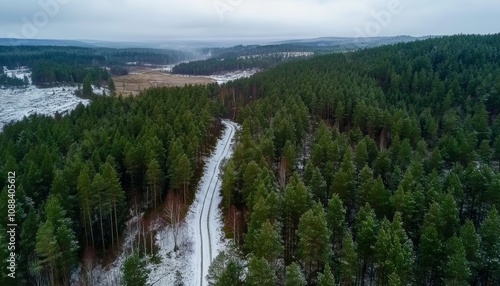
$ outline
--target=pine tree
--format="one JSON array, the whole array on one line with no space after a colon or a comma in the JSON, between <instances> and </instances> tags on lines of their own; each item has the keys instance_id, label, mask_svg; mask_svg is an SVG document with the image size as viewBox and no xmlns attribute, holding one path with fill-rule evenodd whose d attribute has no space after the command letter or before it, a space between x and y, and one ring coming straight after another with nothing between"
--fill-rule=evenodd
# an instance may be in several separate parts
<instances>
[{"instance_id":1,"label":"pine tree","mask_svg":"<svg viewBox=\"0 0 500 286\"><path fill-rule=\"evenodd\" d=\"M293 263L286 267L285 286L306 286L307 284L306 280L302 271L298 265L294 262Z\"/></svg>"},{"instance_id":2,"label":"pine tree","mask_svg":"<svg viewBox=\"0 0 500 286\"><path fill-rule=\"evenodd\" d=\"M465 249L462 243L461 239L454 236L447 242L447 246L448 260L445 267L445 284L450 285L464 286L469 285L468 280L470 275L470 271L467 262Z\"/></svg>"},{"instance_id":3,"label":"pine tree","mask_svg":"<svg viewBox=\"0 0 500 286\"><path fill-rule=\"evenodd\" d=\"M83 84L82 95L87 98L92 96L93 94L92 87L92 83L93 79L91 74L89 72L84 79L83 82Z\"/></svg>"},{"instance_id":4,"label":"pine tree","mask_svg":"<svg viewBox=\"0 0 500 286\"><path fill-rule=\"evenodd\" d=\"M108 81L108 88L110 92L110 94L114 96L116 93L116 89L115 84L112 78L111 77Z\"/></svg>"},{"instance_id":5,"label":"pine tree","mask_svg":"<svg viewBox=\"0 0 500 286\"><path fill-rule=\"evenodd\" d=\"M344 231L346 227L345 219L346 214L345 209L342 202L337 194L334 194L328 203L327 213L326 215L328 227L331 233L330 243L331 243L334 254L338 255L340 252L342 240L344 235Z\"/></svg>"},{"instance_id":6,"label":"pine tree","mask_svg":"<svg viewBox=\"0 0 500 286\"><path fill-rule=\"evenodd\" d=\"M358 171L360 170L367 164L368 160L368 152L365 140L361 140L356 146L355 154L354 159L355 164Z\"/></svg>"},{"instance_id":7,"label":"pine tree","mask_svg":"<svg viewBox=\"0 0 500 286\"><path fill-rule=\"evenodd\" d=\"M240 286L244 284L242 280L244 265L235 252L234 245L227 250L220 252L216 257L209 267L208 274L206 278L210 286Z\"/></svg>"},{"instance_id":8,"label":"pine tree","mask_svg":"<svg viewBox=\"0 0 500 286\"><path fill-rule=\"evenodd\" d=\"M310 207L311 199L307 189L302 182L296 182L296 179L292 178L285 190L283 196L283 235L285 251L285 263L289 262L291 263L296 251L297 245L297 234L296 232L298 228L300 218Z\"/></svg>"},{"instance_id":9,"label":"pine tree","mask_svg":"<svg viewBox=\"0 0 500 286\"><path fill-rule=\"evenodd\" d=\"M163 174L159 164L157 160L156 159L152 159L149 163L147 167L146 175L146 179L148 183L149 188L151 189L152 193L153 208L156 209L157 205L158 198L161 198L162 193L160 189L163 182Z\"/></svg>"},{"instance_id":10,"label":"pine tree","mask_svg":"<svg viewBox=\"0 0 500 286\"><path fill-rule=\"evenodd\" d=\"M374 246L374 255L376 283L378 285L385 285L391 265L389 254L391 247L392 242L390 225L386 218L384 218L379 229L376 242Z\"/></svg>"},{"instance_id":11,"label":"pine tree","mask_svg":"<svg viewBox=\"0 0 500 286\"><path fill-rule=\"evenodd\" d=\"M119 223L118 218L118 213L122 213L123 206L125 205L125 196L122 190L118 175L113 166L114 159L111 157L109 157L103 167L102 177L106 181L105 188L105 200L109 202L109 208L110 224L112 239L112 243L114 247L114 237L118 238L119 231L118 228Z\"/></svg>"},{"instance_id":12,"label":"pine tree","mask_svg":"<svg viewBox=\"0 0 500 286\"><path fill-rule=\"evenodd\" d=\"M467 220L460 230L460 239L462 240L465 252L469 270L471 271L472 277L477 277L477 271L479 264L479 238L472 222L473 221Z\"/></svg>"},{"instance_id":13,"label":"pine tree","mask_svg":"<svg viewBox=\"0 0 500 286\"><path fill-rule=\"evenodd\" d=\"M497 208L492 208L489 212L479 228L481 264L481 278L484 284L488 286L488 283L496 283L500 281L500 218L496 209Z\"/></svg>"},{"instance_id":14,"label":"pine tree","mask_svg":"<svg viewBox=\"0 0 500 286\"><path fill-rule=\"evenodd\" d=\"M314 198L317 202L321 202L325 206L327 202L327 186L326 182L323 177L319 168L317 166L313 171L309 186L313 195L313 200Z\"/></svg>"},{"instance_id":15,"label":"pine tree","mask_svg":"<svg viewBox=\"0 0 500 286\"><path fill-rule=\"evenodd\" d=\"M235 192L236 176L234 164L232 159L226 165L224 169L224 172L222 176L222 182L221 191L223 199L224 205L224 209L227 213L228 212L232 203L232 198L234 190Z\"/></svg>"},{"instance_id":16,"label":"pine tree","mask_svg":"<svg viewBox=\"0 0 500 286\"><path fill-rule=\"evenodd\" d=\"M193 175L193 171L191 167L190 162L186 155L187 154L182 154L178 159L175 166L175 170L171 178L171 182L177 182L174 184L182 188L183 200L185 204L187 202L187 198L188 188L190 184L191 179Z\"/></svg>"},{"instance_id":17,"label":"pine tree","mask_svg":"<svg viewBox=\"0 0 500 286\"><path fill-rule=\"evenodd\" d=\"M431 224L424 226L421 232L419 250L419 262L421 270L421 279L427 283L432 283L437 280L437 276L439 276L439 271L442 267L442 243L439 237L438 232L434 224Z\"/></svg>"},{"instance_id":18,"label":"pine tree","mask_svg":"<svg viewBox=\"0 0 500 286\"><path fill-rule=\"evenodd\" d=\"M91 192L91 182L88 171L88 168L84 167L81 171L78 177L77 182L77 187L79 203L80 208L81 212L81 219L84 226L85 234L85 240L87 245L89 245L88 239L90 231L90 237L93 247L94 247L93 222L92 218L93 214L93 207L94 203L92 199Z\"/></svg>"},{"instance_id":19,"label":"pine tree","mask_svg":"<svg viewBox=\"0 0 500 286\"><path fill-rule=\"evenodd\" d=\"M330 268L331 267L327 264L324 269L323 272L318 275L318 279L317 285L320 286L332 286L335 284L335 280Z\"/></svg>"},{"instance_id":20,"label":"pine tree","mask_svg":"<svg viewBox=\"0 0 500 286\"><path fill-rule=\"evenodd\" d=\"M375 214L371 208L368 204L361 208L356 217L355 223L356 235L357 249L357 253L362 262L361 274L362 284L365 279L365 274L367 270L369 264L373 258L373 249L372 245L376 242L376 221Z\"/></svg>"},{"instance_id":21,"label":"pine tree","mask_svg":"<svg viewBox=\"0 0 500 286\"><path fill-rule=\"evenodd\" d=\"M274 286L276 278L273 270L267 261L263 258L252 257L248 264L248 273L245 281L245 285L252 286Z\"/></svg>"},{"instance_id":22,"label":"pine tree","mask_svg":"<svg viewBox=\"0 0 500 286\"><path fill-rule=\"evenodd\" d=\"M36 240L36 253L41 259L40 264L49 268L50 285L56 285L57 277L58 273L56 268L57 266L56 262L59 252L57 240L55 232L54 226L50 220L48 220L42 225L41 225L37 233Z\"/></svg>"},{"instance_id":23,"label":"pine tree","mask_svg":"<svg viewBox=\"0 0 500 286\"><path fill-rule=\"evenodd\" d=\"M268 263L272 265L277 259L283 255L283 246L281 242L281 238L275 226L274 226L268 221L266 221L257 232L254 241L254 245L250 246L249 248L256 258L264 258Z\"/></svg>"},{"instance_id":24,"label":"pine tree","mask_svg":"<svg viewBox=\"0 0 500 286\"><path fill-rule=\"evenodd\" d=\"M105 245L106 241L105 238L104 221L107 216L110 212L111 207L109 202L107 198L106 188L107 184L106 182L100 174L96 174L92 182L92 189L94 192L93 199L96 200L98 212L99 221L101 238L102 248L104 252L106 249Z\"/></svg>"},{"instance_id":25,"label":"pine tree","mask_svg":"<svg viewBox=\"0 0 500 286\"><path fill-rule=\"evenodd\" d=\"M354 281L355 281L358 274L359 269L358 264L358 257L356 251L356 247L353 241L352 236L350 231L346 231L343 238L341 256L341 280L344 285L354 285Z\"/></svg>"},{"instance_id":26,"label":"pine tree","mask_svg":"<svg viewBox=\"0 0 500 286\"><path fill-rule=\"evenodd\" d=\"M312 274L323 267L324 264L328 262L330 255L331 246L330 242L330 232L327 226L324 210L320 204L318 204L312 209L308 211L303 215L301 216L297 233L299 238L299 246L301 262L305 270L308 281L312 281L313 279Z\"/></svg>"},{"instance_id":27,"label":"pine tree","mask_svg":"<svg viewBox=\"0 0 500 286\"><path fill-rule=\"evenodd\" d=\"M65 284L69 283L69 272L76 262L76 254L78 247L76 237L71 227L71 221L66 216L65 210L61 206L59 199L55 195L51 195L47 200L45 207L46 221L39 229L36 238L36 254L42 259L41 263L47 265L50 270L51 284L55 285L60 283Z\"/></svg>"},{"instance_id":28,"label":"pine tree","mask_svg":"<svg viewBox=\"0 0 500 286\"><path fill-rule=\"evenodd\" d=\"M150 271L146 267L146 263L136 252L127 257L122 267L122 274L121 285L126 286L143 286L147 285L147 279Z\"/></svg>"},{"instance_id":29,"label":"pine tree","mask_svg":"<svg viewBox=\"0 0 500 286\"><path fill-rule=\"evenodd\" d=\"M442 222L443 228L444 238L447 239L455 235L458 229L459 224L458 209L452 195L450 194L445 195L440 204L440 214Z\"/></svg>"}]
</instances>

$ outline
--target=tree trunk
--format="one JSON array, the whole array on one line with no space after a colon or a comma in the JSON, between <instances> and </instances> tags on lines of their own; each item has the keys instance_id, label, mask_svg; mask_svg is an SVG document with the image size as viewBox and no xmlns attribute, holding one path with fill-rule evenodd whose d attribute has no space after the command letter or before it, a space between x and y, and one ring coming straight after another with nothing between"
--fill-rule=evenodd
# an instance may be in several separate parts
<instances>
[{"instance_id":1,"label":"tree trunk","mask_svg":"<svg viewBox=\"0 0 500 286\"><path fill-rule=\"evenodd\" d=\"M103 250L105 253L105 245L104 236L103 225L102 214L102 210L101 201L99 204L99 212L100 220L101 234Z\"/></svg>"},{"instance_id":2,"label":"tree trunk","mask_svg":"<svg viewBox=\"0 0 500 286\"><path fill-rule=\"evenodd\" d=\"M117 240L118 242L118 236L119 238L118 231L118 222L117 217L116 206L116 202L114 202L113 207L114 211L115 223L115 227Z\"/></svg>"},{"instance_id":3,"label":"tree trunk","mask_svg":"<svg viewBox=\"0 0 500 286\"><path fill-rule=\"evenodd\" d=\"M95 248L95 244L94 239L93 230L91 218L90 211L86 214L88 214L89 224L90 231L91 235L92 247Z\"/></svg>"}]
</instances>

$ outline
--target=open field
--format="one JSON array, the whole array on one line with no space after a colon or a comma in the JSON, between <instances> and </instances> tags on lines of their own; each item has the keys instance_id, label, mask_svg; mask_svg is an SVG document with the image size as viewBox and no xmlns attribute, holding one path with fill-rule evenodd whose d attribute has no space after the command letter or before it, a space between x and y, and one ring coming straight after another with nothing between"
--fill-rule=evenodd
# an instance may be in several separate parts
<instances>
[{"instance_id":1,"label":"open field","mask_svg":"<svg viewBox=\"0 0 500 286\"><path fill-rule=\"evenodd\" d=\"M152 87L162 87L183 86L187 84L205 84L215 82L215 80L206 77L192 76L186 76L174 75L151 69L142 69L138 70L133 70L129 75L123 76L113 77L115 84L117 94L129 95L131 93L135 95L139 94L142 90Z\"/></svg>"}]
</instances>

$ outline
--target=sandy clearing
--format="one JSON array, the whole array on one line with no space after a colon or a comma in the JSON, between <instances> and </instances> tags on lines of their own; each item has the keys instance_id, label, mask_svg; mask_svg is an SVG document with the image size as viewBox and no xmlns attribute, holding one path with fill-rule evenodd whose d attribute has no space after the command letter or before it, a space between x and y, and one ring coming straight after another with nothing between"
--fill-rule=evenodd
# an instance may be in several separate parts
<instances>
[{"instance_id":1,"label":"sandy clearing","mask_svg":"<svg viewBox=\"0 0 500 286\"><path fill-rule=\"evenodd\" d=\"M113 77L118 95L121 93L125 96L127 96L131 93L136 96L141 91L151 87L164 87L183 86L187 84L193 84L191 85L212 83L216 80L207 77L193 76L186 76L174 75L151 69L133 70L129 75L116 77Z\"/></svg>"}]
</instances>

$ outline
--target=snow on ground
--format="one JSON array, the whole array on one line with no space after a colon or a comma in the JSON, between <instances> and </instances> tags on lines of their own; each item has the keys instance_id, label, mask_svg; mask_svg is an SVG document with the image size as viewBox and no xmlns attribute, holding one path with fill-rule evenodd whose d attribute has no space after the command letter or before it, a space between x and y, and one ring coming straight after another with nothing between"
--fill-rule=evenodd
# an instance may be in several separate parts
<instances>
[{"instance_id":1,"label":"snow on ground","mask_svg":"<svg viewBox=\"0 0 500 286\"><path fill-rule=\"evenodd\" d=\"M10 70L6 67L3 67L3 71L7 76L22 79L27 76L30 84L24 88L0 88L0 132L8 122L22 120L24 116L28 116L36 113L51 116L57 112L64 114L74 109L80 103L87 105L89 100L80 98L74 95L77 87L64 86L49 88L38 88L32 84L31 71L25 67L21 67L17 69ZM99 87L92 86L93 92L97 95L102 95L104 90L108 96L110 91L103 87Z\"/></svg>"},{"instance_id":2,"label":"snow on ground","mask_svg":"<svg viewBox=\"0 0 500 286\"><path fill-rule=\"evenodd\" d=\"M4 65L3 69L4 73L9 77L13 78L24 79L25 75L29 80L30 85L32 83L31 78L31 71L26 67L20 67L16 69L10 70L6 67Z\"/></svg>"},{"instance_id":3,"label":"snow on ground","mask_svg":"<svg viewBox=\"0 0 500 286\"><path fill-rule=\"evenodd\" d=\"M63 87L47 88L41 89L31 85L27 88L7 89L0 89L0 132L3 128L3 126L11 121L17 121L22 120L24 116L28 116L37 113L47 115L53 115L57 112L64 114L74 109L80 102L86 105L90 102L88 100L79 98L74 95L75 87Z\"/></svg>"},{"instance_id":4,"label":"snow on ground","mask_svg":"<svg viewBox=\"0 0 500 286\"><path fill-rule=\"evenodd\" d=\"M156 68L155 68L152 70L159 71L170 73L172 72L172 68L177 64L172 64L170 65L166 65Z\"/></svg>"},{"instance_id":5,"label":"snow on ground","mask_svg":"<svg viewBox=\"0 0 500 286\"><path fill-rule=\"evenodd\" d=\"M195 199L189 210L187 215L180 228L178 243L179 250L174 253L174 242L172 229L168 227L163 227L157 222L154 227L157 232L155 238L155 243L158 247L157 254L162 261L158 265L149 263L147 267L150 271L148 279L149 285L160 286L173 286L176 276L176 272L180 272L184 285L189 286L207 285L205 278L208 270L209 264L228 243L224 238L223 231L222 213L218 207L221 201L220 189L221 181L220 173L222 165L232 154L232 142L237 125L229 121L223 121L226 128L212 155L205 160L204 174L198 186ZM119 278L121 274L121 268L127 256L131 252L133 239L138 233L136 225L139 217L135 215L127 224L124 236L125 240L122 251L113 263L104 269L99 265L93 269L93 285L110 286L118 285Z\"/></svg>"},{"instance_id":6,"label":"snow on ground","mask_svg":"<svg viewBox=\"0 0 500 286\"><path fill-rule=\"evenodd\" d=\"M230 72L218 75L213 75L207 76L217 81L217 83L222 84L236 79L249 77L258 72L260 70L256 69L250 69L246 70L242 70Z\"/></svg>"},{"instance_id":7,"label":"snow on ground","mask_svg":"<svg viewBox=\"0 0 500 286\"><path fill-rule=\"evenodd\" d=\"M222 164L233 154L231 142L238 126L229 121L223 121L226 129L222 138L218 143L214 154L206 163L205 172L203 176L194 202L191 208L191 211L187 219L188 223L191 227L190 235L194 238L195 243L194 254L191 258L192 272L194 283L187 285L201 286L208 285L205 278L208 273L208 269L210 264L220 251L226 247L223 231L222 213L218 207L221 201L220 187L221 183L221 170Z\"/></svg>"},{"instance_id":8,"label":"snow on ground","mask_svg":"<svg viewBox=\"0 0 500 286\"><path fill-rule=\"evenodd\" d=\"M110 93L108 89L104 87L99 87L92 85L92 89L94 94L97 95L103 95L105 92L105 95L110 95Z\"/></svg>"}]
</instances>

